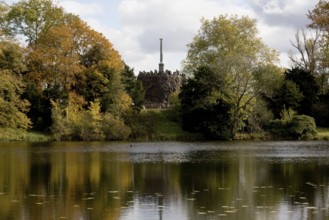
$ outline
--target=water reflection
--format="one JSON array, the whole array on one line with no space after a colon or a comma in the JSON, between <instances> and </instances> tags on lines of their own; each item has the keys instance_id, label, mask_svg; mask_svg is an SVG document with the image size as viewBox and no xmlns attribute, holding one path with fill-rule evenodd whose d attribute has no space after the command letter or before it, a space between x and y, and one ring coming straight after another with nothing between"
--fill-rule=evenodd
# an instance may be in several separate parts
<instances>
[{"instance_id":1,"label":"water reflection","mask_svg":"<svg viewBox=\"0 0 329 220\"><path fill-rule=\"evenodd\" d=\"M116 220L161 219L189 219L193 220L206 219L284 219L329 219L329 153L328 142L228 142L206 143L112 143L70 143L29 144L25 143L0 143L0 219L111 219Z\"/></svg>"}]
</instances>

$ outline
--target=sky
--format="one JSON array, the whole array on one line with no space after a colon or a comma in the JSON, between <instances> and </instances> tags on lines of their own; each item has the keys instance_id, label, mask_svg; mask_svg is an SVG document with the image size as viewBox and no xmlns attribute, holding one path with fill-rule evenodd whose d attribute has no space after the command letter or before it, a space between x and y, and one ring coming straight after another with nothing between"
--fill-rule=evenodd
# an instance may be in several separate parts
<instances>
[{"instance_id":1,"label":"sky","mask_svg":"<svg viewBox=\"0 0 329 220\"><path fill-rule=\"evenodd\" d=\"M201 24L201 18L210 19L216 16L223 15L232 15L247 16L257 20L259 35L267 46L276 50L280 56L280 66L289 68L291 64L289 60L288 54L294 51L290 41L294 41L297 30L306 27L310 22L307 17L308 11L313 9L319 0L204 0L92 0L57 0L62 7L67 11L78 15L85 21L95 30L104 34L119 52L126 64L135 69L135 75L140 71L148 71L158 69L160 57L159 52L159 39L163 38L163 48L165 69L173 71L182 69L182 62L186 57L188 48L187 44L192 42L193 37L197 34Z\"/></svg>"}]
</instances>

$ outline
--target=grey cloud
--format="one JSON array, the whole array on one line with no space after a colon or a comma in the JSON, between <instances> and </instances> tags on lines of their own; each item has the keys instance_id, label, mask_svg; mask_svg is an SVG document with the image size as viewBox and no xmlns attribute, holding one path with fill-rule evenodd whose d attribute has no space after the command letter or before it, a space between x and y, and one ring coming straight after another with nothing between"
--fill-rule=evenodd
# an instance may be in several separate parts
<instances>
[{"instance_id":1,"label":"grey cloud","mask_svg":"<svg viewBox=\"0 0 329 220\"><path fill-rule=\"evenodd\" d=\"M157 57L159 50L159 38L164 38L164 53L169 55L176 56L176 62L180 62L181 59L186 58L181 54L187 54L187 49L186 45L191 42L200 27L200 17L210 18L222 14L232 14L247 15L257 19L260 28L259 30L264 41L267 45L285 54L291 49L290 40L294 40L294 34L298 28L305 27L309 22L306 15L316 4L318 0L292 0L288 1L284 0L180 0L170 1L160 0L156 1L152 0L124 0L119 8L121 19L121 24L127 29L135 33L128 38L136 42L138 50L134 56L143 56L138 64L140 66L143 60L144 69L148 62L152 66L158 61Z\"/></svg>"},{"instance_id":2,"label":"grey cloud","mask_svg":"<svg viewBox=\"0 0 329 220\"><path fill-rule=\"evenodd\" d=\"M221 14L218 10L220 7L218 3L212 0L191 0L161 1L146 0L134 1L126 0L121 4L120 8L123 24L139 31L138 38L136 39L139 44L141 50L148 54L158 52L158 40L160 37L164 38L164 47L169 52L179 52L186 51L186 45L191 42L192 38L197 32L200 25L200 20L202 16L217 14L215 13Z\"/></svg>"},{"instance_id":3,"label":"grey cloud","mask_svg":"<svg viewBox=\"0 0 329 220\"><path fill-rule=\"evenodd\" d=\"M254 0L250 0L250 5L251 7L259 17L261 19L267 24L271 26L275 26L296 27L304 27L311 22L307 18L308 11L312 9L316 4L317 0L306 2L302 6L298 5L294 6L295 2L293 1L280 0L276 1L270 0L260 0L256 1ZM295 8L295 10L291 9Z\"/></svg>"},{"instance_id":4,"label":"grey cloud","mask_svg":"<svg viewBox=\"0 0 329 220\"><path fill-rule=\"evenodd\" d=\"M274 14L270 15L262 14L262 17L268 25L273 26L277 26L294 27L304 27L309 23L310 23L306 16L307 15L299 15L301 16L296 15L282 14L283 15L278 14Z\"/></svg>"}]
</instances>

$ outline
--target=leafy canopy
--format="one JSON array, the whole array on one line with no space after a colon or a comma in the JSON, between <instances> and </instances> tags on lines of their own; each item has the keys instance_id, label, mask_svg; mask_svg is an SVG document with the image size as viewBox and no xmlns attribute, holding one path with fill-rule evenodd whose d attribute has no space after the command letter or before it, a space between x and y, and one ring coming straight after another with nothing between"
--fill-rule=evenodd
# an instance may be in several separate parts
<instances>
[{"instance_id":1,"label":"leafy canopy","mask_svg":"<svg viewBox=\"0 0 329 220\"><path fill-rule=\"evenodd\" d=\"M193 73L198 73L198 68L203 67L209 67L214 74L214 77L223 81L220 94L213 93L212 98L208 101L221 99L232 106L230 113L233 122L231 127L232 133L243 127L245 122L251 114L256 98L260 91L266 88L262 84L257 82L267 75L266 67L274 65L277 61L277 53L266 46L258 35L256 21L247 17L229 16L221 16L208 20L203 19L201 28L193 40L188 46L189 48L187 57L184 63L184 72L189 75L193 75ZM206 86L213 86L212 83ZM207 100L202 101L207 102Z\"/></svg>"}]
</instances>

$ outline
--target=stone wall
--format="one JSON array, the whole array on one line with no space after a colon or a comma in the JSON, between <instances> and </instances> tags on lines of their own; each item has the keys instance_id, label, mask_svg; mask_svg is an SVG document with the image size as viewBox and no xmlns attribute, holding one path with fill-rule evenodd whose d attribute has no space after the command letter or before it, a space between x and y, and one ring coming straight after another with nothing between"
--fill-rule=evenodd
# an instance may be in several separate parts
<instances>
[{"instance_id":1,"label":"stone wall","mask_svg":"<svg viewBox=\"0 0 329 220\"><path fill-rule=\"evenodd\" d=\"M155 71L145 72L146 71L140 72L137 78L142 81L145 91L146 89L145 100L145 108L166 108L170 107L169 100L170 95L180 88L182 84L185 79L184 75L179 73L179 71L172 72L168 70L162 73L161 73L156 70Z\"/></svg>"}]
</instances>

